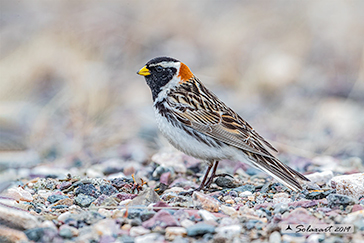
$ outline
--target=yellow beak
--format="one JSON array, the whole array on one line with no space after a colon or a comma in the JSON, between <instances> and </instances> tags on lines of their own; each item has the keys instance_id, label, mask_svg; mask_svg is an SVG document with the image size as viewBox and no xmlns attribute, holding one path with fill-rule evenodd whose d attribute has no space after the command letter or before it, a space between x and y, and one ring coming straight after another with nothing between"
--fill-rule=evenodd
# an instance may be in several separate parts
<instances>
[{"instance_id":1,"label":"yellow beak","mask_svg":"<svg viewBox=\"0 0 364 243\"><path fill-rule=\"evenodd\" d=\"M144 67L140 69L137 73L138 74L142 76L147 76L151 74L149 70L145 65Z\"/></svg>"}]
</instances>

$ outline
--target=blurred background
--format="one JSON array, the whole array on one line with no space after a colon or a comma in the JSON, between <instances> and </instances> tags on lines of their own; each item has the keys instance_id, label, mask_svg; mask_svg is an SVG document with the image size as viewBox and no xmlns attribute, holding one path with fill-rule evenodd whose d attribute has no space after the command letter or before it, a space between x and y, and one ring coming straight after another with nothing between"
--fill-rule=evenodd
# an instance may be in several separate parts
<instances>
[{"instance_id":1,"label":"blurred background","mask_svg":"<svg viewBox=\"0 0 364 243\"><path fill-rule=\"evenodd\" d=\"M263 136L269 139L283 157L307 160L326 157L328 161L354 158L360 164L364 158L364 1L122 1L0 1L0 175L2 182L29 175L37 176L51 169L54 174L72 172L92 176L100 176L97 169L88 170L107 160L111 167L123 170L132 164L131 172L148 164L152 155L168 145L159 138L152 107L151 93L143 78L135 74L149 59L159 56L169 56L183 61L208 87L252 125Z\"/></svg>"}]
</instances>

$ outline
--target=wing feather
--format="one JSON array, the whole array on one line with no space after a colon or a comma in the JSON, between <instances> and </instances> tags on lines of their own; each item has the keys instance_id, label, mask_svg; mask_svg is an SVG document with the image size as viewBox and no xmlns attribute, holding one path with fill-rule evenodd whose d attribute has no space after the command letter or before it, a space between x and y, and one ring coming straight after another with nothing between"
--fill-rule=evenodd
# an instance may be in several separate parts
<instances>
[{"instance_id":1,"label":"wing feather","mask_svg":"<svg viewBox=\"0 0 364 243\"><path fill-rule=\"evenodd\" d=\"M196 79L194 80L198 82L186 82L180 86L178 88L175 92L169 95L170 98L167 101L173 114L180 120L185 120L184 124L189 126L204 134L228 144L247 151L270 158L275 158L264 146L265 145L272 150L277 152L277 150L256 132L252 128L247 122L243 120L240 116L218 99L215 95L210 92ZM187 87L191 85L197 87ZM189 100L185 100L187 96Z\"/></svg>"}]
</instances>

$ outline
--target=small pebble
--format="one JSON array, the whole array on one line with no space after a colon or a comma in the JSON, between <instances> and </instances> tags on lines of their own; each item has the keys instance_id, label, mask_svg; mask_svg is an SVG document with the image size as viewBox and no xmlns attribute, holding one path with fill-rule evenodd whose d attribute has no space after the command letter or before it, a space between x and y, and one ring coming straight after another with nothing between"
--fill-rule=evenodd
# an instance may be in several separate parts
<instances>
[{"instance_id":1,"label":"small pebble","mask_svg":"<svg viewBox=\"0 0 364 243\"><path fill-rule=\"evenodd\" d=\"M220 207L222 212L227 215L232 216L237 216L237 211L232 207L227 206L225 205L221 205L221 207Z\"/></svg>"},{"instance_id":2,"label":"small pebble","mask_svg":"<svg viewBox=\"0 0 364 243\"><path fill-rule=\"evenodd\" d=\"M232 190L239 192L239 193L248 191L252 193L255 191L255 186L250 184L246 184L248 185L244 185L239 187L237 187Z\"/></svg>"},{"instance_id":3,"label":"small pebble","mask_svg":"<svg viewBox=\"0 0 364 243\"><path fill-rule=\"evenodd\" d=\"M269 237L269 243L280 243L282 242L281 238L281 234L277 231L275 231L271 233Z\"/></svg>"},{"instance_id":4,"label":"small pebble","mask_svg":"<svg viewBox=\"0 0 364 243\"><path fill-rule=\"evenodd\" d=\"M53 204L54 203L62 199L64 199L68 198L68 196L62 195L52 195L48 197L47 200L49 202Z\"/></svg>"},{"instance_id":5,"label":"small pebble","mask_svg":"<svg viewBox=\"0 0 364 243\"><path fill-rule=\"evenodd\" d=\"M147 228L152 229L158 226L162 227L160 228L165 228L171 226L179 226L179 224L177 220L167 211L163 209L164 210L161 210L157 213L151 218L143 223L143 227Z\"/></svg>"},{"instance_id":6,"label":"small pebble","mask_svg":"<svg viewBox=\"0 0 364 243\"><path fill-rule=\"evenodd\" d=\"M215 227L211 225L201 223L199 224L198 224L191 226L187 228L187 235L192 237L206 235L204 234L210 233L214 233L215 231Z\"/></svg>"},{"instance_id":7,"label":"small pebble","mask_svg":"<svg viewBox=\"0 0 364 243\"><path fill-rule=\"evenodd\" d=\"M75 204L76 204L82 207L86 207L90 206L93 201L95 201L95 198L91 196L82 194L78 195L78 196L74 198Z\"/></svg>"},{"instance_id":8,"label":"small pebble","mask_svg":"<svg viewBox=\"0 0 364 243\"><path fill-rule=\"evenodd\" d=\"M216 219L217 219L213 214L206 210L202 210L202 209L198 211L198 213L205 222L210 223L215 223Z\"/></svg>"},{"instance_id":9,"label":"small pebble","mask_svg":"<svg viewBox=\"0 0 364 243\"><path fill-rule=\"evenodd\" d=\"M236 225L233 225L217 227L215 231L221 236L229 240L230 240L235 237L238 237L240 234L242 230L242 226L238 224L234 224Z\"/></svg>"},{"instance_id":10,"label":"small pebble","mask_svg":"<svg viewBox=\"0 0 364 243\"><path fill-rule=\"evenodd\" d=\"M239 197L247 197L252 195L252 192L250 191L245 191L240 193L239 192Z\"/></svg>"},{"instance_id":11,"label":"small pebble","mask_svg":"<svg viewBox=\"0 0 364 243\"><path fill-rule=\"evenodd\" d=\"M182 220L180 224L181 224L182 227L187 228L191 227L192 226L196 224L192 221L188 219L183 219L185 220Z\"/></svg>"},{"instance_id":12,"label":"small pebble","mask_svg":"<svg viewBox=\"0 0 364 243\"><path fill-rule=\"evenodd\" d=\"M345 207L346 206L350 205L354 205L355 203L354 199L348 196L339 194L332 194L328 196L327 195L327 199L329 203L330 208L331 207L339 206L341 205Z\"/></svg>"},{"instance_id":13,"label":"small pebble","mask_svg":"<svg viewBox=\"0 0 364 243\"><path fill-rule=\"evenodd\" d=\"M82 184L75 190L75 194L77 195L82 194L89 196L90 196L96 199L97 198L101 195L100 191L92 184Z\"/></svg>"},{"instance_id":14,"label":"small pebble","mask_svg":"<svg viewBox=\"0 0 364 243\"><path fill-rule=\"evenodd\" d=\"M187 230L185 228L181 227L167 227L165 230L165 238L170 241L173 241L176 237L180 236L181 237L185 237L187 234Z\"/></svg>"},{"instance_id":15,"label":"small pebble","mask_svg":"<svg viewBox=\"0 0 364 243\"><path fill-rule=\"evenodd\" d=\"M219 186L225 188L232 188L236 187L236 184L233 178L229 177L225 176L227 177L219 177L215 179L215 183Z\"/></svg>"},{"instance_id":16,"label":"small pebble","mask_svg":"<svg viewBox=\"0 0 364 243\"><path fill-rule=\"evenodd\" d=\"M150 230L145 228L142 226L138 226L134 227L130 228L130 229L129 233L131 237L141 236L142 235L149 234L150 232Z\"/></svg>"},{"instance_id":17,"label":"small pebble","mask_svg":"<svg viewBox=\"0 0 364 243\"><path fill-rule=\"evenodd\" d=\"M192 196L194 204L197 207L201 207L206 210L212 212L218 212L219 210L220 202L214 198L206 195L202 193L196 191L194 192L193 192Z\"/></svg>"}]
</instances>

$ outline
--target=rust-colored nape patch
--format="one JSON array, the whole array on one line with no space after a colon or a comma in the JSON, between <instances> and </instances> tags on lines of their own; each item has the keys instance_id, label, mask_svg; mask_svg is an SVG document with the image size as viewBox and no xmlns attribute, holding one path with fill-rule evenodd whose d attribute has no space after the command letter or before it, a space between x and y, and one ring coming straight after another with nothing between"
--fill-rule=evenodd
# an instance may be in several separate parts
<instances>
[{"instance_id":1,"label":"rust-colored nape patch","mask_svg":"<svg viewBox=\"0 0 364 243\"><path fill-rule=\"evenodd\" d=\"M193 77L193 74L188 67L188 66L181 62L181 64L178 76L181 80L180 83L182 83L186 81L187 81Z\"/></svg>"}]
</instances>

